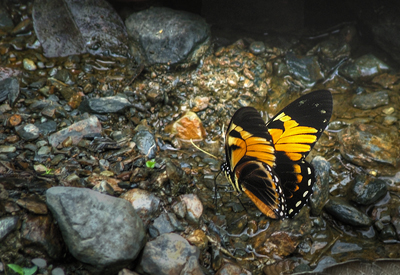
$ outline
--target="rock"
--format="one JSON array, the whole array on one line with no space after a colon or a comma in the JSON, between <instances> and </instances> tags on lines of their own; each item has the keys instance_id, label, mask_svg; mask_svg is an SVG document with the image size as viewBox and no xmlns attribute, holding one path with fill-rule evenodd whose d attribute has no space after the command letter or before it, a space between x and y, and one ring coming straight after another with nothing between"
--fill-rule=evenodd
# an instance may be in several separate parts
<instances>
[{"instance_id":1,"label":"rock","mask_svg":"<svg viewBox=\"0 0 400 275\"><path fill-rule=\"evenodd\" d=\"M162 7L154 7L131 15L126 19L125 24L131 40L137 42L137 45L133 45L134 49L133 51L136 60L139 64L143 62L149 65L158 64L196 63L199 59L209 47L210 43L210 29L204 19L197 15Z\"/></svg>"},{"instance_id":2,"label":"rock","mask_svg":"<svg viewBox=\"0 0 400 275\"><path fill-rule=\"evenodd\" d=\"M82 138L86 135L100 134L102 130L101 124L96 116L92 116L87 119L82 120L71 125L49 136L49 142L53 147L57 147L61 143L68 137L72 137L73 145L77 145Z\"/></svg>"},{"instance_id":3,"label":"rock","mask_svg":"<svg viewBox=\"0 0 400 275\"><path fill-rule=\"evenodd\" d=\"M357 80L361 79L366 80L371 79L377 75L389 71L389 66L375 56L371 54L367 54L360 57L353 61L349 62L345 64L339 68L339 73L343 76L352 80Z\"/></svg>"},{"instance_id":4,"label":"rock","mask_svg":"<svg viewBox=\"0 0 400 275\"><path fill-rule=\"evenodd\" d=\"M26 125L17 126L16 129L17 134L23 139L28 141L37 139L39 136L39 129L33 124L24 124Z\"/></svg>"},{"instance_id":5,"label":"rock","mask_svg":"<svg viewBox=\"0 0 400 275\"><path fill-rule=\"evenodd\" d=\"M147 243L143 251L143 255L138 268L144 272L138 271L140 273L164 275L175 274L181 274L182 271L189 262L189 257L194 256L197 260L199 256L199 251L195 246L191 246L184 238L177 234L173 233L166 233Z\"/></svg>"},{"instance_id":6,"label":"rock","mask_svg":"<svg viewBox=\"0 0 400 275\"><path fill-rule=\"evenodd\" d=\"M17 225L19 218L18 216L14 216L10 217L0 218L0 242L10 233L17 227Z\"/></svg>"},{"instance_id":7,"label":"rock","mask_svg":"<svg viewBox=\"0 0 400 275\"><path fill-rule=\"evenodd\" d=\"M138 131L136 135L134 136L133 141L135 142L140 153L144 155L148 158L151 159L155 158L157 150L157 147L155 139L153 135L144 127L138 127Z\"/></svg>"},{"instance_id":8,"label":"rock","mask_svg":"<svg viewBox=\"0 0 400 275\"><path fill-rule=\"evenodd\" d=\"M152 229L155 229L159 236L165 233L169 233L175 231L182 231L185 229L178 220L175 214L173 213L162 213L161 215L154 220L153 227ZM156 237L157 235L153 236L151 237Z\"/></svg>"},{"instance_id":9,"label":"rock","mask_svg":"<svg viewBox=\"0 0 400 275\"><path fill-rule=\"evenodd\" d=\"M12 153L16 152L17 148L14 146L4 145L0 145L0 153L6 153L4 154Z\"/></svg>"},{"instance_id":10,"label":"rock","mask_svg":"<svg viewBox=\"0 0 400 275\"><path fill-rule=\"evenodd\" d=\"M27 58L24 58L23 61L23 66L25 70L32 71L36 70L37 68L36 64L31 60Z\"/></svg>"},{"instance_id":11,"label":"rock","mask_svg":"<svg viewBox=\"0 0 400 275\"><path fill-rule=\"evenodd\" d=\"M145 225L149 223L150 219L152 219L154 215L158 210L160 202L160 199L153 194L148 191L137 188L128 190L128 191L122 194L120 198L122 198L132 203L132 205L136 212L141 218Z\"/></svg>"},{"instance_id":12,"label":"rock","mask_svg":"<svg viewBox=\"0 0 400 275\"><path fill-rule=\"evenodd\" d=\"M51 273L51 275L64 275L66 274L62 268L58 267L57 267L53 269Z\"/></svg>"},{"instance_id":13,"label":"rock","mask_svg":"<svg viewBox=\"0 0 400 275\"><path fill-rule=\"evenodd\" d=\"M316 181L313 187L313 193L311 197L310 196L310 201L311 211L313 215L318 216L321 214L323 207L326 203L328 199L329 191L329 175L331 167L329 162L324 158L320 156L316 156L311 163L315 170L315 175Z\"/></svg>"},{"instance_id":14,"label":"rock","mask_svg":"<svg viewBox=\"0 0 400 275\"><path fill-rule=\"evenodd\" d=\"M387 91L379 91L374 93L357 95L353 98L352 102L354 107L357 108L364 110L372 109L377 107L382 106L389 104L389 96Z\"/></svg>"},{"instance_id":15,"label":"rock","mask_svg":"<svg viewBox=\"0 0 400 275\"><path fill-rule=\"evenodd\" d=\"M96 272L116 272L135 259L144 245L145 241L145 234L144 227L142 222L129 202L125 200L101 194L91 190L82 188L64 187L51 187L46 194L48 207L52 212L59 224L64 239L69 250L74 257L83 262L91 265Z\"/></svg>"},{"instance_id":16,"label":"rock","mask_svg":"<svg viewBox=\"0 0 400 275\"><path fill-rule=\"evenodd\" d=\"M365 167L374 167L380 164L389 164L393 166L396 166L398 156L400 155L400 149L398 143L398 134L389 128L374 124L369 124L355 123L338 133L338 138L340 145L340 152L343 157L353 163Z\"/></svg>"},{"instance_id":17,"label":"rock","mask_svg":"<svg viewBox=\"0 0 400 275\"><path fill-rule=\"evenodd\" d=\"M35 258L30 261L40 269L48 267L47 266L47 261L45 259L41 258Z\"/></svg>"},{"instance_id":18,"label":"rock","mask_svg":"<svg viewBox=\"0 0 400 275\"><path fill-rule=\"evenodd\" d=\"M34 198L29 198L25 197L27 198L22 198L17 200L16 203L20 206L26 209L31 212L36 214L43 215L47 214L48 210L46 204L42 201L37 198L33 197Z\"/></svg>"},{"instance_id":19,"label":"rock","mask_svg":"<svg viewBox=\"0 0 400 275\"><path fill-rule=\"evenodd\" d=\"M180 196L181 199L186 205L187 212L186 217L188 221L198 224L203 212L203 207L202 203L196 194L186 194Z\"/></svg>"},{"instance_id":20,"label":"rock","mask_svg":"<svg viewBox=\"0 0 400 275\"><path fill-rule=\"evenodd\" d=\"M249 47L250 51L254 54L257 55L265 52L265 44L261 41L255 41L251 43Z\"/></svg>"},{"instance_id":21,"label":"rock","mask_svg":"<svg viewBox=\"0 0 400 275\"><path fill-rule=\"evenodd\" d=\"M4 3L0 3L0 29L6 30L10 30L14 28L14 24L10 15L8 9L5 8Z\"/></svg>"},{"instance_id":22,"label":"rock","mask_svg":"<svg viewBox=\"0 0 400 275\"><path fill-rule=\"evenodd\" d=\"M358 174L355 178L354 186L351 188L352 198L353 201L359 204L366 205L372 204L384 196L387 192L387 185L385 181L381 179L376 179L378 178L368 176L364 174Z\"/></svg>"},{"instance_id":23,"label":"rock","mask_svg":"<svg viewBox=\"0 0 400 275\"><path fill-rule=\"evenodd\" d=\"M184 267L180 273L180 275L184 275L188 274L195 275L204 275L204 272L203 272L198 260L196 256L190 256L187 261Z\"/></svg>"},{"instance_id":24,"label":"rock","mask_svg":"<svg viewBox=\"0 0 400 275\"><path fill-rule=\"evenodd\" d=\"M26 219L23 221L21 229L21 237L25 244L24 247L34 255L41 255L36 253L40 252L44 252L52 258L55 259L60 259L62 255L65 251L60 232L58 228L55 224L53 220L50 215L42 216L38 216L28 215ZM32 252L37 250L38 252Z\"/></svg>"},{"instance_id":25,"label":"rock","mask_svg":"<svg viewBox=\"0 0 400 275\"><path fill-rule=\"evenodd\" d=\"M80 105L78 109L82 112L96 113L103 114L122 112L128 107L132 105L126 98L118 96L109 96L111 97L93 98L85 98Z\"/></svg>"},{"instance_id":26,"label":"rock","mask_svg":"<svg viewBox=\"0 0 400 275\"><path fill-rule=\"evenodd\" d=\"M291 74L296 78L303 82L307 85L312 85L316 82L323 79L324 77L319 64L317 56L297 56L292 52L288 52L286 55L286 63Z\"/></svg>"},{"instance_id":27,"label":"rock","mask_svg":"<svg viewBox=\"0 0 400 275\"><path fill-rule=\"evenodd\" d=\"M345 200L341 198L331 198L325 206L325 210L337 219L345 224L363 227L371 225L371 221L369 217L351 205Z\"/></svg>"},{"instance_id":28,"label":"rock","mask_svg":"<svg viewBox=\"0 0 400 275\"><path fill-rule=\"evenodd\" d=\"M193 244L201 250L207 248L208 244L208 239L206 235L203 230L197 229L191 233L188 237L187 239L189 242L189 243Z\"/></svg>"},{"instance_id":29,"label":"rock","mask_svg":"<svg viewBox=\"0 0 400 275\"><path fill-rule=\"evenodd\" d=\"M11 106L15 106L14 105L20 93L20 88L18 78L14 77L10 77L6 79L5 79L0 81L0 103L8 99Z\"/></svg>"},{"instance_id":30,"label":"rock","mask_svg":"<svg viewBox=\"0 0 400 275\"><path fill-rule=\"evenodd\" d=\"M231 263L225 263L216 273L216 275L238 275L242 274L242 269L238 265Z\"/></svg>"},{"instance_id":31,"label":"rock","mask_svg":"<svg viewBox=\"0 0 400 275\"><path fill-rule=\"evenodd\" d=\"M168 125L165 129L166 132L177 135L177 137L183 140L189 141L190 139L195 140L202 140L205 138L206 134L205 130L199 117L193 112L188 112L175 122Z\"/></svg>"},{"instance_id":32,"label":"rock","mask_svg":"<svg viewBox=\"0 0 400 275\"><path fill-rule=\"evenodd\" d=\"M343 254L352 252L356 251L360 251L364 249L359 245L355 243L351 243L343 242L339 240L337 240L331 249L331 253L332 255L339 254Z\"/></svg>"}]
</instances>

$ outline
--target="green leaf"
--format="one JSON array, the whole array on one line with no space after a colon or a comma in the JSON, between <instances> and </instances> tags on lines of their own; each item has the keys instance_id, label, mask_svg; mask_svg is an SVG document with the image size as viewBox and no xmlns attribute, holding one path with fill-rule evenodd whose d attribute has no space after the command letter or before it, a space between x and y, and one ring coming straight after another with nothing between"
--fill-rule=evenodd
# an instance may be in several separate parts
<instances>
[{"instance_id":1,"label":"green leaf","mask_svg":"<svg viewBox=\"0 0 400 275\"><path fill-rule=\"evenodd\" d=\"M14 271L22 275L24 275L24 271L22 267L18 265L14 264L7 264L8 267Z\"/></svg>"},{"instance_id":2,"label":"green leaf","mask_svg":"<svg viewBox=\"0 0 400 275\"><path fill-rule=\"evenodd\" d=\"M26 275L32 275L36 272L38 267L36 266L34 266L30 268L23 268L23 274Z\"/></svg>"},{"instance_id":3,"label":"green leaf","mask_svg":"<svg viewBox=\"0 0 400 275\"><path fill-rule=\"evenodd\" d=\"M146 162L146 166L149 168L153 168L152 169L155 167L155 163L156 163L154 159L153 159L151 160L150 160Z\"/></svg>"}]
</instances>

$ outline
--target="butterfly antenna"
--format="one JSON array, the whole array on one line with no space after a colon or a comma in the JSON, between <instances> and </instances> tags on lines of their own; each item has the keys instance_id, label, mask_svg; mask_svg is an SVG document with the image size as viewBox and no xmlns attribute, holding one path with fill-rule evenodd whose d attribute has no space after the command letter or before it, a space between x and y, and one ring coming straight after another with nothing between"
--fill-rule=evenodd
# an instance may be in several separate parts
<instances>
[{"instance_id":1,"label":"butterfly antenna","mask_svg":"<svg viewBox=\"0 0 400 275\"><path fill-rule=\"evenodd\" d=\"M222 170L220 170L214 179L214 185L215 197L214 195L215 200L215 204L218 209L217 199L218 201L217 194L217 184L216 180L219 175L221 174Z\"/></svg>"},{"instance_id":2,"label":"butterfly antenna","mask_svg":"<svg viewBox=\"0 0 400 275\"><path fill-rule=\"evenodd\" d=\"M192 139L190 139L191 144L197 149L202 152L218 160L218 158L212 154L202 149L196 145L194 143Z\"/></svg>"},{"instance_id":3,"label":"butterfly antenna","mask_svg":"<svg viewBox=\"0 0 400 275\"><path fill-rule=\"evenodd\" d=\"M240 194L238 194L237 197L242 206L247 213L247 209L246 208L240 199L239 195L240 197Z\"/></svg>"}]
</instances>

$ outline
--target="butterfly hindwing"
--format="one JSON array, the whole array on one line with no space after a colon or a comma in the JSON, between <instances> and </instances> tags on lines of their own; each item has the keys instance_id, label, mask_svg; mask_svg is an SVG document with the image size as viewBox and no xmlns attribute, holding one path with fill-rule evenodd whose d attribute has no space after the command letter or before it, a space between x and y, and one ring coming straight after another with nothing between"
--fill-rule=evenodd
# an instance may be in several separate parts
<instances>
[{"instance_id":1,"label":"butterfly hindwing","mask_svg":"<svg viewBox=\"0 0 400 275\"><path fill-rule=\"evenodd\" d=\"M313 167L305 159L319 138L329 122L332 112L332 97L330 91L320 90L304 95L287 106L265 125L258 111L251 107L245 107L238 110L234 115L227 129L225 146L227 162L220 166L236 191L245 193L265 215L275 219L281 219L285 217L292 217L297 214L307 201L312 193L312 189L315 179Z\"/></svg>"}]
</instances>

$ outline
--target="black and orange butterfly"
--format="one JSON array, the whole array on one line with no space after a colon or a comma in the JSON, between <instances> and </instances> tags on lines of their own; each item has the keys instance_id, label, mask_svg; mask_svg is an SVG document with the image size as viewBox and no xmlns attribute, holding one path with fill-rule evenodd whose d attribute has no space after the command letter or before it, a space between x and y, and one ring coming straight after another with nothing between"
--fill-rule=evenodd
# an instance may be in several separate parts
<instances>
[{"instance_id":1,"label":"black and orange butterfly","mask_svg":"<svg viewBox=\"0 0 400 275\"><path fill-rule=\"evenodd\" d=\"M225 174L235 190L239 193L244 192L266 216L275 219L291 218L297 214L305 204L312 193L312 188L315 181L314 169L305 159L325 129L331 117L333 105L331 92L324 90L318 90L302 96L287 106L266 124L256 109L252 107L244 107L236 111L231 120L226 132L225 150L226 154L226 163L222 164L221 169Z\"/></svg>"}]
</instances>

